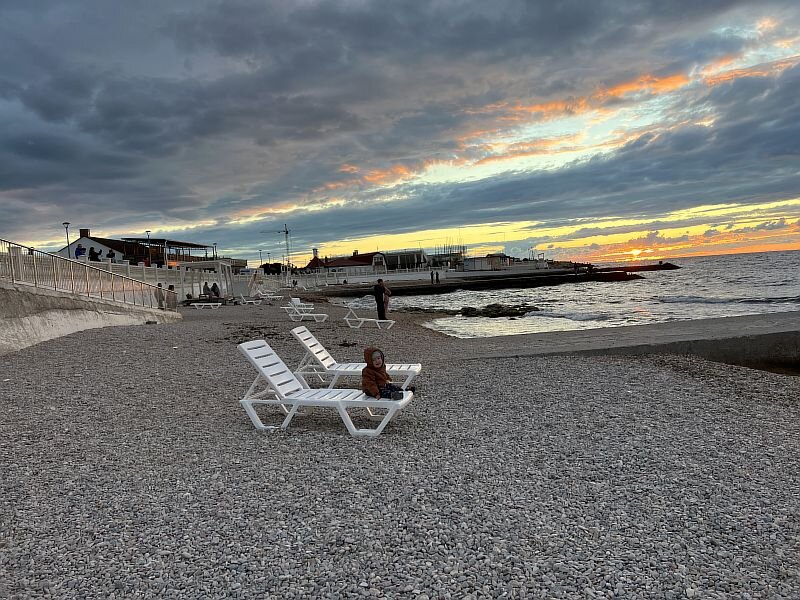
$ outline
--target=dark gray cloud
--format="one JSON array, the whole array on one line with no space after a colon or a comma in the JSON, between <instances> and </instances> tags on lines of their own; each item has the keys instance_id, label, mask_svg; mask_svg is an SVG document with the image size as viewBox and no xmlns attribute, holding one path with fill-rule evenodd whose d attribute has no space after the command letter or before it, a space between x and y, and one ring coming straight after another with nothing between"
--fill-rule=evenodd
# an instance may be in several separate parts
<instances>
[{"instance_id":1,"label":"dark gray cloud","mask_svg":"<svg viewBox=\"0 0 800 600\"><path fill-rule=\"evenodd\" d=\"M353 178L339 169L347 162L367 171L400 165L413 168L428 160L448 160L462 150L456 137L464 130L493 122L472 112L492 103L534 103L584 94L648 73L666 76L745 49L754 40L737 28L771 12L781 15L781 27L796 31L799 13L792 2L614 0L492 3L446 0L429 3L324 1L284 2L170 0L145 9L132 2L110 8L101 0L21 2L6 0L0 10L0 168L0 235L44 240L43 224L52 221L56 231L66 209L72 221L117 230L148 220L151 228L202 220L216 225L186 231L184 237L236 247L259 246L270 221L226 226L232 214L265 212L284 205L325 202L324 184ZM716 201L752 202L798 194L798 174L790 167L798 153L798 68L776 77L745 78L688 96L681 110L713 112L714 128L684 125L660 135L644 136L611 154L554 171L506 174L459 184L400 184L393 201L363 185L347 189L348 206L277 215L275 223L291 221L298 247L349 237L535 218L555 224L613 215L656 218L670 211Z\"/></svg>"},{"instance_id":2,"label":"dark gray cloud","mask_svg":"<svg viewBox=\"0 0 800 600\"><path fill-rule=\"evenodd\" d=\"M790 228L790 224L786 223L785 218L780 218L782 219L768 221L760 223L756 226L740 228L738 231L743 232L772 231Z\"/></svg>"}]
</instances>

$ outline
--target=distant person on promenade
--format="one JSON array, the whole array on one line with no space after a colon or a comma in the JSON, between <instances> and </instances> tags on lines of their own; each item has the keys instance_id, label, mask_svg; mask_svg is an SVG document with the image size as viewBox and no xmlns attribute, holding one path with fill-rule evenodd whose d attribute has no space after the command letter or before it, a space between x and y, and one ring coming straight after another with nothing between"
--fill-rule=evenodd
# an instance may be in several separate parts
<instances>
[{"instance_id":1,"label":"distant person on promenade","mask_svg":"<svg viewBox=\"0 0 800 600\"><path fill-rule=\"evenodd\" d=\"M214 297L219 298L221 297L221 292L219 287L217 283L215 282L214 282L211 287L211 293L212 293Z\"/></svg>"},{"instance_id":2,"label":"distant person on promenade","mask_svg":"<svg viewBox=\"0 0 800 600\"><path fill-rule=\"evenodd\" d=\"M82 246L82 244L78 244L75 249L75 258L78 259L81 257L86 255L86 251L85 247Z\"/></svg>"},{"instance_id":3,"label":"distant person on promenade","mask_svg":"<svg viewBox=\"0 0 800 600\"><path fill-rule=\"evenodd\" d=\"M434 283L434 271L432 270L430 274L431 282L432 286Z\"/></svg>"},{"instance_id":4,"label":"distant person on promenade","mask_svg":"<svg viewBox=\"0 0 800 600\"><path fill-rule=\"evenodd\" d=\"M379 320L386 320L385 308L384 299L384 295L385 287L382 279L378 279L376 284L373 288L373 294L375 298L377 311Z\"/></svg>"},{"instance_id":5,"label":"distant person on promenade","mask_svg":"<svg viewBox=\"0 0 800 600\"><path fill-rule=\"evenodd\" d=\"M111 248L106 254L106 258L110 260L112 264L116 262L115 257L116 257L115 252Z\"/></svg>"},{"instance_id":6,"label":"distant person on promenade","mask_svg":"<svg viewBox=\"0 0 800 600\"><path fill-rule=\"evenodd\" d=\"M384 399L401 400L403 397L403 392L400 386L392 383L386 370L384 353L376 347L367 347L364 351L364 357L366 365L362 370L362 391L367 394L377 399L386 398Z\"/></svg>"},{"instance_id":7,"label":"distant person on promenade","mask_svg":"<svg viewBox=\"0 0 800 600\"><path fill-rule=\"evenodd\" d=\"M209 299L212 295L212 292L210 286L209 288L208 282L205 282L203 286L202 293L204 295L208 297Z\"/></svg>"},{"instance_id":8,"label":"distant person on promenade","mask_svg":"<svg viewBox=\"0 0 800 600\"><path fill-rule=\"evenodd\" d=\"M158 308L163 310L165 306L164 299L164 292L162 287L162 283L158 283L156 289L154 293L155 298L158 304Z\"/></svg>"},{"instance_id":9,"label":"distant person on promenade","mask_svg":"<svg viewBox=\"0 0 800 600\"><path fill-rule=\"evenodd\" d=\"M440 280L439 273L440 272L436 271L435 276L435 283L438 284L440 283Z\"/></svg>"},{"instance_id":10,"label":"distant person on promenade","mask_svg":"<svg viewBox=\"0 0 800 600\"><path fill-rule=\"evenodd\" d=\"M89 261L99 262L100 260L100 256L102 252L95 251L94 247L93 246L89 248L88 257Z\"/></svg>"},{"instance_id":11,"label":"distant person on promenade","mask_svg":"<svg viewBox=\"0 0 800 600\"><path fill-rule=\"evenodd\" d=\"M176 310L177 306L177 294L175 293L175 289L173 283L168 286L168 291L166 297L166 305L167 309L172 310Z\"/></svg>"}]
</instances>

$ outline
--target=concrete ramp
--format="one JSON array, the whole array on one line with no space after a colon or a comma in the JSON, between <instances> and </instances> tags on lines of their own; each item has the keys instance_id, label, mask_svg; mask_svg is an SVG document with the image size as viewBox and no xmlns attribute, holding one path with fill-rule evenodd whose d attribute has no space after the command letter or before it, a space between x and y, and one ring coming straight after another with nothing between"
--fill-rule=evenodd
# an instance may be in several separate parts
<instances>
[{"instance_id":1,"label":"concrete ramp","mask_svg":"<svg viewBox=\"0 0 800 600\"><path fill-rule=\"evenodd\" d=\"M159 323L174 322L183 318L177 312L146 308L57 292L30 286L0 281L0 355L4 354L51 339L88 329L111 326L145 324L148 320Z\"/></svg>"},{"instance_id":2,"label":"concrete ramp","mask_svg":"<svg viewBox=\"0 0 800 600\"><path fill-rule=\"evenodd\" d=\"M468 359L498 358L520 356L580 354L584 355L613 354L692 354L716 361L746 366L766 364L800 365L800 312L784 312L744 316L682 321L622 327L517 335L464 340Z\"/></svg>"}]
</instances>

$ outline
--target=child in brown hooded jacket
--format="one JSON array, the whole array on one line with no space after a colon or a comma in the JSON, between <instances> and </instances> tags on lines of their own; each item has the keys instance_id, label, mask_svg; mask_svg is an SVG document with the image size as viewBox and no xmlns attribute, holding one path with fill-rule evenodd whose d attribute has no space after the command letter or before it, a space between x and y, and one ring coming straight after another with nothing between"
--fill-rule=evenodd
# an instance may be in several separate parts
<instances>
[{"instance_id":1,"label":"child in brown hooded jacket","mask_svg":"<svg viewBox=\"0 0 800 600\"><path fill-rule=\"evenodd\" d=\"M393 384L386 370L385 361L385 357L382 351L375 347L367 347L364 351L364 358L367 366L362 369L362 391L367 394L376 398L388 398L398 400L403 398L403 392L400 386Z\"/></svg>"}]
</instances>

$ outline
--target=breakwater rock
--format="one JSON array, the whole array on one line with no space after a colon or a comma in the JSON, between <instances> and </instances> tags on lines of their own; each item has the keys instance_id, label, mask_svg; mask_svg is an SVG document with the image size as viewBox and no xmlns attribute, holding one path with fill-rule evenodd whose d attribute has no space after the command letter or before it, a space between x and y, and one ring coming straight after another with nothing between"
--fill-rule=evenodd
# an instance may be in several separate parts
<instances>
[{"instance_id":1,"label":"breakwater rock","mask_svg":"<svg viewBox=\"0 0 800 600\"><path fill-rule=\"evenodd\" d=\"M466 317L487 317L491 318L510 317L518 317L525 316L528 312L539 311L537 307L524 304L523 305L513 306L497 303L493 303L482 308L464 307L461 309L460 314Z\"/></svg>"},{"instance_id":2,"label":"breakwater rock","mask_svg":"<svg viewBox=\"0 0 800 600\"><path fill-rule=\"evenodd\" d=\"M513 317L520 317L525 315L530 312L539 311L540 309L534 306L525 304L519 305L506 305L498 303L493 303L481 308L467 306L460 309L441 309L417 307L404 307L401 311L412 313L432 313L452 315L460 315L466 317L486 317L490 318Z\"/></svg>"}]
</instances>

